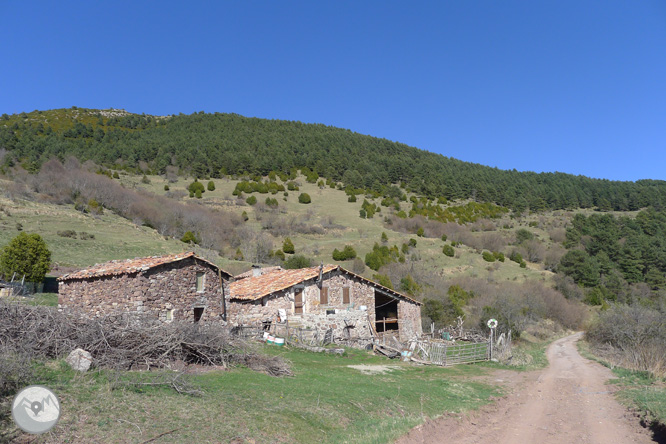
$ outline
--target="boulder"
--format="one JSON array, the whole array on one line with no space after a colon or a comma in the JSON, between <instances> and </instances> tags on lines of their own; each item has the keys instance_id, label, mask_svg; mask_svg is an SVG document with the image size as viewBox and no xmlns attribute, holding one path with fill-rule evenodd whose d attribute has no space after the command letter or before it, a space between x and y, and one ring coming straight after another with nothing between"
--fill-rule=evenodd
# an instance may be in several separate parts
<instances>
[{"instance_id":1,"label":"boulder","mask_svg":"<svg viewBox=\"0 0 666 444\"><path fill-rule=\"evenodd\" d=\"M90 367L92 363L92 355L88 352L80 348L77 348L70 353L66 359L66 362L75 370L82 372L86 372Z\"/></svg>"}]
</instances>

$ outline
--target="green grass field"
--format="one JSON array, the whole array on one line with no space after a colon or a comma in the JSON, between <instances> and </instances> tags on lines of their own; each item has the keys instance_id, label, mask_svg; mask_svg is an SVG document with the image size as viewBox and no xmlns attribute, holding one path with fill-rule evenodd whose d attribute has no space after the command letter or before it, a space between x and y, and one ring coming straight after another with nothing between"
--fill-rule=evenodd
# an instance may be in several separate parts
<instances>
[{"instance_id":1,"label":"green grass field","mask_svg":"<svg viewBox=\"0 0 666 444\"><path fill-rule=\"evenodd\" d=\"M35 442L143 442L162 433L173 431L160 438L158 442L319 443L386 443L400 436L428 417L436 417L448 412L459 412L479 407L501 393L496 388L468 380L469 376L480 376L489 370L485 367L470 365L447 368L406 364L371 355L366 352L350 350L343 357L265 346L266 352L284 357L292 363L294 377L276 378L241 368L225 371L214 371L192 377L194 382L206 392L202 397L179 395L169 389L148 387L143 390L112 390L107 373L101 371L78 376L60 361L41 367L39 382L55 390L61 400L62 417L53 434L40 437ZM391 370L370 376L348 365L389 365Z\"/></svg>"}]
</instances>

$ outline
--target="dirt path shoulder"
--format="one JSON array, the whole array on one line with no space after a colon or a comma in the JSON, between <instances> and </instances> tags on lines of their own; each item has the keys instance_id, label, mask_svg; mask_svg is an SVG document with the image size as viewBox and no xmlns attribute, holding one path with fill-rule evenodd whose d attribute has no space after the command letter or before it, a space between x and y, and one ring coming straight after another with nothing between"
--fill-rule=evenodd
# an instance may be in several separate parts
<instances>
[{"instance_id":1,"label":"dirt path shoulder","mask_svg":"<svg viewBox=\"0 0 666 444\"><path fill-rule=\"evenodd\" d=\"M522 373L502 371L493 373L494 381L508 385L510 394L495 403L469 415L442 417L418 427L397 441L397 444L454 442L458 444L488 443L497 444L507 444L618 443L654 443L650 432L640 426L637 419L615 400L611 392L612 388L604 383L613 376L610 370L581 356L574 343L581 337L579 333L558 340L551 344L547 351L549 366L541 372Z\"/></svg>"}]
</instances>

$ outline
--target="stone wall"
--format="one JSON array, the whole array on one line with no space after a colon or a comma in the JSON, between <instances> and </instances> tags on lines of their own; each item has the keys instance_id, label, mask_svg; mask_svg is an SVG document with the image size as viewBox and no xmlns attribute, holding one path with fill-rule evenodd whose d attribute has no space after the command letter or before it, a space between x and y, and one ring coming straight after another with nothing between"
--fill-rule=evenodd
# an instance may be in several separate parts
<instances>
[{"instance_id":1,"label":"stone wall","mask_svg":"<svg viewBox=\"0 0 666 444\"><path fill-rule=\"evenodd\" d=\"M204 308L200 321L221 321L224 308L218 273L215 268L194 258L189 258L184 260L162 265L141 272L116 276L109 276L86 279L77 279L61 281L59 285L59 306L63 311L77 310L91 317L97 317L120 312L136 313L153 317L166 321L169 312L174 320L194 320L194 308ZM204 273L203 292L196 292L196 273ZM228 285L224 280L224 294L228 294Z\"/></svg>"},{"instance_id":2,"label":"stone wall","mask_svg":"<svg viewBox=\"0 0 666 444\"><path fill-rule=\"evenodd\" d=\"M399 333L399 339L402 341L408 341L416 337L420 337L422 333L421 306L412 302L401 300L398 305Z\"/></svg>"}]
</instances>

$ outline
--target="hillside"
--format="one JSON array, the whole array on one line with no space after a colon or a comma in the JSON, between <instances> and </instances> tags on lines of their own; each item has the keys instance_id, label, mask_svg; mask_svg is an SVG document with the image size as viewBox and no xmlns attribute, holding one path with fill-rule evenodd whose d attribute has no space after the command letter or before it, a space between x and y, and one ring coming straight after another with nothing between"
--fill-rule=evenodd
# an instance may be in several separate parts
<instances>
[{"instance_id":1,"label":"hillside","mask_svg":"<svg viewBox=\"0 0 666 444\"><path fill-rule=\"evenodd\" d=\"M560 174L539 174L504 171L457 161L388 141L325 126L201 113L188 116L152 117L111 110L104 111L69 109L0 117L3 162L1 169L3 244L21 230L42 234L53 250L53 260L61 267L80 267L107 260L196 249L234 274L249 268L251 264L278 264L288 268L334 262L423 301L423 325L449 326L463 316L468 327L481 326L490 316L498 319L504 330L543 336L563 328L578 329L589 324L592 312L591 336L597 343L618 346L614 361L635 369L661 372L664 354L645 351L652 358L635 361L623 352L637 345L626 337L647 337L641 346L661 351L666 332L653 326L652 320L662 318L666 309L666 219L663 181L614 182ZM606 323L632 316L624 336L594 320L597 316Z\"/></svg>"},{"instance_id":2,"label":"hillside","mask_svg":"<svg viewBox=\"0 0 666 444\"><path fill-rule=\"evenodd\" d=\"M371 189L384 194L391 184L402 183L405 189L430 198L463 199L471 198L480 202L489 202L521 212L526 209L536 211L598 207L602 210L633 211L648 206L663 207L666 202L666 181L615 182L559 173L540 173L506 171L452 159L398 143L319 124L249 118L233 114L198 114L161 117L132 114L116 110L93 110L73 108L0 116L0 148L4 149L4 167L20 164L29 171L36 171L49 158L65 159L69 155L117 169L164 174L169 166L197 177L256 174L264 176L273 171L289 174L298 169L307 168L313 178L321 177L357 188Z\"/></svg>"}]
</instances>

